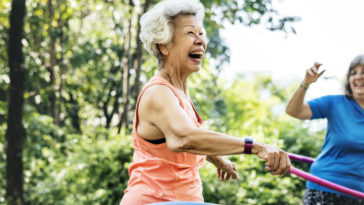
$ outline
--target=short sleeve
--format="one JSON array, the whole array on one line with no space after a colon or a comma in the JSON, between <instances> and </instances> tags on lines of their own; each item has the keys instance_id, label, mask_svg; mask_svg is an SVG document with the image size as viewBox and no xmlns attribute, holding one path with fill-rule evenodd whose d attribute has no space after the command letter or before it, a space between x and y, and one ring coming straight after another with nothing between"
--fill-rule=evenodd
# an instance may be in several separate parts
<instances>
[{"instance_id":1,"label":"short sleeve","mask_svg":"<svg viewBox=\"0 0 364 205\"><path fill-rule=\"evenodd\" d=\"M326 96L318 98L317 98L307 102L310 108L312 113L312 117L311 119L327 118L330 116L330 112L332 109L332 104L333 96Z\"/></svg>"}]
</instances>

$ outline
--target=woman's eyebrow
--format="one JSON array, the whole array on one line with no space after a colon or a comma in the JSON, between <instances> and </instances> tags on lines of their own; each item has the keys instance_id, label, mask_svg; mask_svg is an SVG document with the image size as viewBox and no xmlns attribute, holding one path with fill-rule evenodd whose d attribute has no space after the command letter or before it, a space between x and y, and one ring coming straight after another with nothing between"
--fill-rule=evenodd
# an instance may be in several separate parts
<instances>
[{"instance_id":1,"label":"woman's eyebrow","mask_svg":"<svg viewBox=\"0 0 364 205\"><path fill-rule=\"evenodd\" d=\"M205 33L205 29L204 28L193 25L187 25L183 26L183 28L190 27L194 27L192 28L197 29L202 32Z\"/></svg>"},{"instance_id":2,"label":"woman's eyebrow","mask_svg":"<svg viewBox=\"0 0 364 205\"><path fill-rule=\"evenodd\" d=\"M197 27L194 25L186 25L183 27Z\"/></svg>"}]
</instances>

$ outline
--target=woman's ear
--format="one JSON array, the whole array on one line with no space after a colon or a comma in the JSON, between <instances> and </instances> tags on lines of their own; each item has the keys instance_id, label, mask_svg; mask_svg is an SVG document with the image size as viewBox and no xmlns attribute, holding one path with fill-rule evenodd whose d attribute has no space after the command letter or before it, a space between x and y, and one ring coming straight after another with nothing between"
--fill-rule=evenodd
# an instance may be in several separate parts
<instances>
[{"instance_id":1,"label":"woman's ear","mask_svg":"<svg viewBox=\"0 0 364 205\"><path fill-rule=\"evenodd\" d=\"M165 56L167 56L169 54L169 50L167 45L162 44L158 44L157 46L161 53Z\"/></svg>"}]
</instances>

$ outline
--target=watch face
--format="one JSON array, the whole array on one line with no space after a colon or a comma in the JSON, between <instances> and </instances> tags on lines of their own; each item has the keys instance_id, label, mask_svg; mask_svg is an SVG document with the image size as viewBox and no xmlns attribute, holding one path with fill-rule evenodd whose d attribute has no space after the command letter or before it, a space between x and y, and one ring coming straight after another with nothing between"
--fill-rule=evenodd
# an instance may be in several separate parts
<instances>
[{"instance_id":1,"label":"watch face","mask_svg":"<svg viewBox=\"0 0 364 205\"><path fill-rule=\"evenodd\" d=\"M245 138L245 143L250 144L254 143L253 142L253 138Z\"/></svg>"}]
</instances>

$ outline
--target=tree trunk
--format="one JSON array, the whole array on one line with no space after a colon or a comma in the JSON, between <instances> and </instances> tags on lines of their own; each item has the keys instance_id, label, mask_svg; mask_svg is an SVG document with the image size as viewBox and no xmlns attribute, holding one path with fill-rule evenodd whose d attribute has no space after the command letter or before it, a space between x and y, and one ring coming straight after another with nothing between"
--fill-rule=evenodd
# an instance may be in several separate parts
<instances>
[{"instance_id":1,"label":"tree trunk","mask_svg":"<svg viewBox=\"0 0 364 205\"><path fill-rule=\"evenodd\" d=\"M105 126L107 129L111 127L110 126L114 113L115 112L111 112L111 114L110 115L108 109L112 96L112 92L115 85L115 84L114 80L111 84L108 94L107 98L103 103L103 107L102 107L106 121L106 125ZM116 99L115 99L116 101L118 100Z\"/></svg>"},{"instance_id":2,"label":"tree trunk","mask_svg":"<svg viewBox=\"0 0 364 205\"><path fill-rule=\"evenodd\" d=\"M137 45L135 54L134 65L134 69L136 70L136 74L134 86L134 92L133 90L134 98L134 103L136 104L139 92L140 92L140 79L141 71L142 57L143 53L142 51L143 47L142 43L139 38L140 29L140 24L139 22L142 14L146 12L149 7L150 3L150 0L146 0L143 6L143 10L141 13L138 13L137 24L137 32L136 39ZM137 5L140 6L140 1L138 1ZM140 9L136 9L139 11L140 12Z\"/></svg>"},{"instance_id":3,"label":"tree trunk","mask_svg":"<svg viewBox=\"0 0 364 205\"><path fill-rule=\"evenodd\" d=\"M56 39L52 23L54 16L54 8L52 0L48 0L49 25L48 30L48 34L50 39L49 46L49 63L47 67L48 72L49 70L50 78L50 86L51 90L49 99L50 101L50 111L56 125L59 125L60 120L59 117L59 107L57 104L58 99L57 92L58 91L57 86L57 82L56 77L57 77L55 68L56 62L56 57L55 44Z\"/></svg>"},{"instance_id":4,"label":"tree trunk","mask_svg":"<svg viewBox=\"0 0 364 205\"><path fill-rule=\"evenodd\" d=\"M66 73L67 66L64 62L64 54L66 49L65 46L66 42L66 38L65 29L67 30L68 24L67 18L65 23L62 18L58 18L58 26L60 27L59 40L59 47L61 47L60 56L60 57L57 62L59 66L59 85L57 91L58 95L59 95L58 99L58 103L56 105L58 113L57 114L58 121L58 125L63 125L64 123L64 119L60 116L62 116L62 106L66 105L65 104L63 96L62 98L64 79L64 73ZM62 6L63 1L58 1L56 7L57 8L59 8L61 4ZM63 15L62 10L60 12L62 16ZM78 114L78 111L72 114ZM64 4L66 6L67 6L65 2ZM80 131L80 129L77 130Z\"/></svg>"},{"instance_id":5,"label":"tree trunk","mask_svg":"<svg viewBox=\"0 0 364 205\"><path fill-rule=\"evenodd\" d=\"M5 147L6 153L6 197L9 205L15 204L19 205L23 204L23 164L22 159L23 143L25 136L25 132L22 125L23 107L24 97L23 99L25 73L23 52L22 51L22 41L24 29L24 20L26 8L25 7L25 0L12 0L12 7L10 15L10 27L9 36L8 53L10 73L10 82L9 93L10 95L8 107L8 113L6 137Z\"/></svg>"},{"instance_id":6,"label":"tree trunk","mask_svg":"<svg viewBox=\"0 0 364 205\"><path fill-rule=\"evenodd\" d=\"M79 133L81 133L81 129L80 122L81 121L79 115L79 104L77 100L77 95L75 98L72 92L67 93L69 94L70 98L68 102L69 104L66 108L68 114L71 119L71 123L73 128Z\"/></svg>"},{"instance_id":7,"label":"tree trunk","mask_svg":"<svg viewBox=\"0 0 364 205\"><path fill-rule=\"evenodd\" d=\"M129 108L128 110L129 104L129 75L129 64L130 54L129 56L130 50L131 39L132 19L132 9L130 4L129 7L129 17L125 22L126 27L128 28L125 34L124 49L124 55L122 60L123 70L123 85L122 96L124 108L121 116L120 119L118 127L118 132L120 132L122 126L125 125L125 127L128 127L128 114Z\"/></svg>"}]
</instances>

